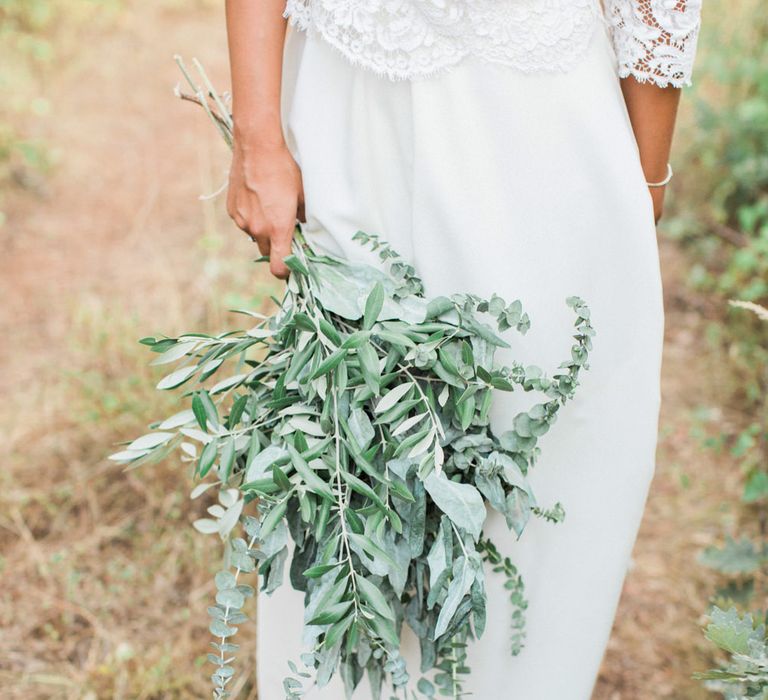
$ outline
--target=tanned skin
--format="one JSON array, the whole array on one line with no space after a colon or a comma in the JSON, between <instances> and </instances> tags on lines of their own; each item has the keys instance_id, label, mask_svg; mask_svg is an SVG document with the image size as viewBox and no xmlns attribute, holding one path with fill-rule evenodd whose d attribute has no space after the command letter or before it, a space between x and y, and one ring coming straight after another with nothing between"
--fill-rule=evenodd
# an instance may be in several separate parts
<instances>
[{"instance_id":1,"label":"tanned skin","mask_svg":"<svg viewBox=\"0 0 768 700\"><path fill-rule=\"evenodd\" d=\"M270 255L270 271L278 277L285 278L289 273L282 259L290 254L292 237L296 219L303 220L303 193L301 173L284 140L280 114L283 49L287 22L282 15L286 0L226 0L226 13L233 101L234 145L227 200L228 212L237 225L255 240L262 255Z\"/></svg>"},{"instance_id":2,"label":"tanned skin","mask_svg":"<svg viewBox=\"0 0 768 700\"><path fill-rule=\"evenodd\" d=\"M656 183L666 179L672 141L680 98L681 89L672 87L662 88L652 83L641 83L631 77L621 80L621 86L640 154L644 174L647 182ZM656 223L662 217L666 186L649 188L653 200Z\"/></svg>"}]
</instances>

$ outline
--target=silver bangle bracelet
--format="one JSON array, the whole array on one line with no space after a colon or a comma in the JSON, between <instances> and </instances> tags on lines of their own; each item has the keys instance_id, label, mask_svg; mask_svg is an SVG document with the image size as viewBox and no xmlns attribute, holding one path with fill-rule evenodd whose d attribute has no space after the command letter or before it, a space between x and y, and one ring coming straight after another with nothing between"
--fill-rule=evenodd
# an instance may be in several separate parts
<instances>
[{"instance_id":1,"label":"silver bangle bracelet","mask_svg":"<svg viewBox=\"0 0 768 700\"><path fill-rule=\"evenodd\" d=\"M674 174L672 169L671 164L667 163L667 173L666 177L662 181L654 183L646 182L647 186L651 188L657 188L666 186L671 180Z\"/></svg>"}]
</instances>

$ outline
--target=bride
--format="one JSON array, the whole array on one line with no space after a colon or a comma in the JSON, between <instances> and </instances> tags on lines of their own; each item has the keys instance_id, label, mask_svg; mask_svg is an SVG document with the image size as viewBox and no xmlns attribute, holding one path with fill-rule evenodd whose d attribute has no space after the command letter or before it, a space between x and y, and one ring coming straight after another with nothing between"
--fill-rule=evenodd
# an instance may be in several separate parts
<instances>
[{"instance_id":1,"label":"bride","mask_svg":"<svg viewBox=\"0 0 768 700\"><path fill-rule=\"evenodd\" d=\"M510 656L509 603L500 578L487 577L490 614L485 635L468 649L471 674L465 688L480 700L589 700L600 667L654 469L664 315L655 226L672 173L668 160L680 88L690 82L700 18L700 0L564 0L226 0L236 142L228 198L229 214L271 260L271 272L282 278L297 217L312 245L336 254L363 257L363 250L350 240L357 229L381 235L414 264L430 296L463 291L521 299L534 322L527 337L515 340L514 359L555 363L570 346L567 295L586 299L598 336L579 395L547 438L531 483L544 507L561 500L568 515L560 526L534 519L519 542L500 519L490 518L485 529L519 568L528 589L527 638L521 654ZM259 601L258 675L262 700L280 698L288 660L300 656L303 609L302 595L285 587ZM499 396L492 422L501 431L526 399L515 395ZM402 648L410 668L418 672L418 646L406 631ZM345 696L336 680L309 696L331 700ZM372 697L361 683L353 698Z\"/></svg>"}]
</instances>

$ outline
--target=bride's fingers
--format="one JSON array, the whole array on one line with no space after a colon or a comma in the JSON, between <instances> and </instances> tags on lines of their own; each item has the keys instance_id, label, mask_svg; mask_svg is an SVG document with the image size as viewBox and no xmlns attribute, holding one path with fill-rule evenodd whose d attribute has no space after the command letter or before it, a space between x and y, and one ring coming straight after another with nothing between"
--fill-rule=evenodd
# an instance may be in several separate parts
<instances>
[{"instance_id":1,"label":"bride's fingers","mask_svg":"<svg viewBox=\"0 0 768 700\"><path fill-rule=\"evenodd\" d=\"M251 235L248 229L248 224L246 218L238 213L234 212L230 213L230 217L237 227L244 232L249 235Z\"/></svg>"},{"instance_id":2,"label":"bride's fingers","mask_svg":"<svg viewBox=\"0 0 768 700\"><path fill-rule=\"evenodd\" d=\"M270 270L272 274L281 279L287 278L289 272L283 260L291 254L291 245L293 233L294 222L285 223L275 230L270 242L271 246L270 261Z\"/></svg>"},{"instance_id":3,"label":"bride's fingers","mask_svg":"<svg viewBox=\"0 0 768 700\"><path fill-rule=\"evenodd\" d=\"M256 243L262 256L270 256L271 252L271 245L269 233L266 229L260 229L257 233L251 236Z\"/></svg>"},{"instance_id":4,"label":"bride's fingers","mask_svg":"<svg viewBox=\"0 0 768 700\"><path fill-rule=\"evenodd\" d=\"M297 220L302 223L306 223L305 198L304 199L303 182L301 189L299 193L297 211Z\"/></svg>"}]
</instances>

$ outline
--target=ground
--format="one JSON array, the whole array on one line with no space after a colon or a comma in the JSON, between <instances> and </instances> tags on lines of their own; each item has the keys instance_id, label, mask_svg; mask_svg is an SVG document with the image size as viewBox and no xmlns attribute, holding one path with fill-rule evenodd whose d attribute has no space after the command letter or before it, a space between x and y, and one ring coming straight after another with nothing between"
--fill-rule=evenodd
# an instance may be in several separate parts
<instances>
[{"instance_id":1,"label":"ground","mask_svg":"<svg viewBox=\"0 0 768 700\"><path fill-rule=\"evenodd\" d=\"M161 3L135 3L135 9L109 24L82 30L77 51L58 71L48 90L55 116L34 126L53 149L53 171L31 187L13 189L6 198L7 223L0 230L0 361L0 423L6 455L0 477L0 626L0 682L4 698L206 698L206 613L219 547L190 529L201 505L188 502L189 476L176 462L125 473L104 459L117 441L138 432L171 404L151 390L159 374L146 368L147 356L133 341L143 335L224 326L223 309L260 297L274 283L248 262L257 252L227 221L221 200L201 201L197 194L217 190L224 180L228 155L200 113L172 97L179 76L171 55L199 56L218 85L226 85L226 54L220 10L204 4L170 9ZM709 697L689 675L711 663L710 653L700 634L701 615L714 582L696 563L697 551L718 538L729 498L738 488L738 473L725 457L703 451L696 433L717 411L723 369L706 344L699 304L684 285L685 259L672 243L661 240L668 321L658 468L594 700L696 699ZM246 655L253 652L253 634L242 632ZM255 697L253 688L241 685L242 697Z\"/></svg>"}]
</instances>

